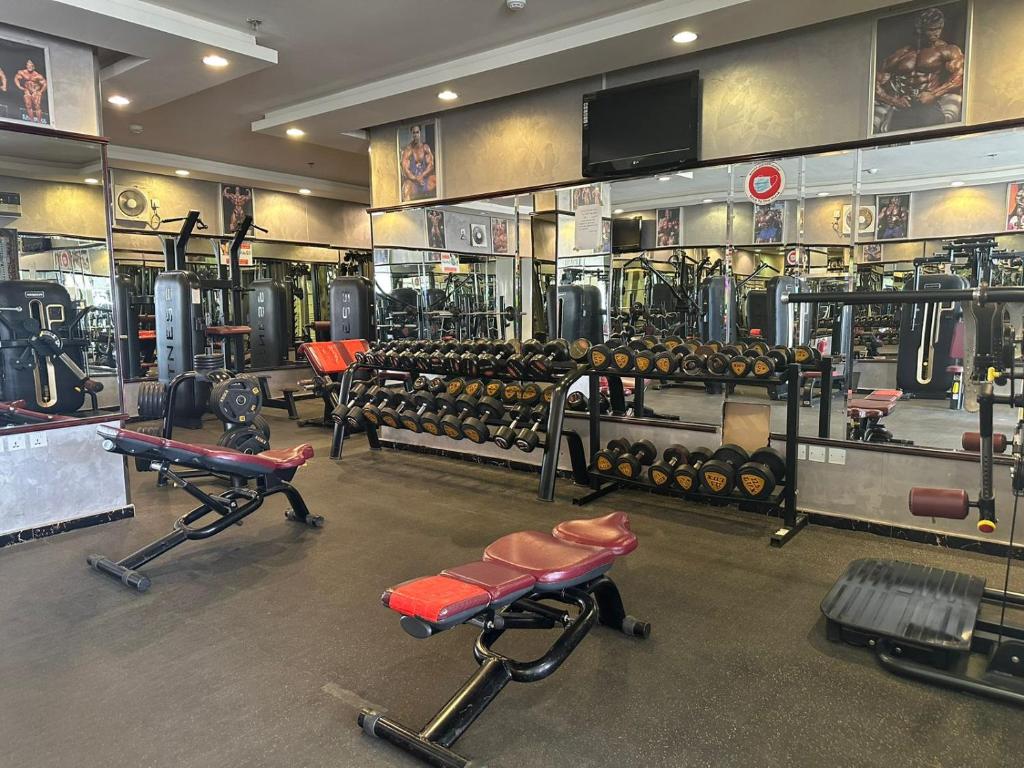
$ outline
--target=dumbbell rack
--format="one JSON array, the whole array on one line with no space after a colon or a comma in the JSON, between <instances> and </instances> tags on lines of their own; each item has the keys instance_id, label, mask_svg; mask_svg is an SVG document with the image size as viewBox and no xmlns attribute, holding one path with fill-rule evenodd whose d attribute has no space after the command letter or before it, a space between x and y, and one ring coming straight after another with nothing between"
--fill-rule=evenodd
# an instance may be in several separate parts
<instances>
[{"instance_id":1,"label":"dumbbell rack","mask_svg":"<svg viewBox=\"0 0 1024 768\"><path fill-rule=\"evenodd\" d=\"M787 386L786 452L786 482L767 498L758 500L736 493L725 495L707 494L699 491L688 493L672 488L659 488L648 483L594 472L588 463L589 486L593 489L588 495L574 499L573 504L584 505L623 487L640 487L660 494L690 499L737 503L743 508L768 513L779 512L784 524L770 535L771 546L782 547L807 524L807 516L797 510L797 452L799 432L800 384L801 365L792 362L782 375L756 380L763 385ZM590 376L589 387L590 457L594 456L601 448L601 420L599 390L601 376L607 377L611 391L621 390L621 375L637 379L636 393L643 392L642 379L654 379L664 382L696 382L746 385L755 381L748 378L706 375L702 376L618 373L585 369L580 374ZM821 408L826 412L820 422L827 425L827 413L831 405L831 397L822 397ZM561 429L561 424L549 423L549 431ZM555 417L554 400L558 395L557 390L553 398L551 423Z\"/></svg>"},{"instance_id":2,"label":"dumbbell rack","mask_svg":"<svg viewBox=\"0 0 1024 768\"><path fill-rule=\"evenodd\" d=\"M505 382L538 383L555 383L555 389L552 397L542 453L541 475L539 496L543 500L552 501L554 482L558 469L558 461L561 443L564 438L568 449L572 474L575 484L587 485L590 481L583 441L578 432L563 429L563 423L566 395L569 385L578 379L586 367L572 363L555 363L552 367L552 376L547 378L537 377L514 377L500 373L489 378ZM448 371L399 369L392 366L378 366L362 361L346 369L340 384L339 401L343 403L349 401L349 392L358 370L370 371L383 383L389 379L405 380L407 390L411 391L411 383L414 375L429 374L446 377L456 375ZM344 424L336 424L332 442L331 459L341 459L345 428ZM368 422L364 427L370 449L379 452L382 448L378 429ZM557 433L551 433L551 425L557 421ZM553 418L557 408L558 418ZM556 439L552 439L552 434L556 434Z\"/></svg>"}]
</instances>

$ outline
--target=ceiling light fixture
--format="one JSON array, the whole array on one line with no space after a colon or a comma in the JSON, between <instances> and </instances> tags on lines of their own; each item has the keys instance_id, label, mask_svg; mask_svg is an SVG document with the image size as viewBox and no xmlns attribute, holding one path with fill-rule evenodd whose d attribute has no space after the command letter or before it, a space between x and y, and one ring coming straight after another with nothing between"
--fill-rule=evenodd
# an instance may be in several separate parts
<instances>
[{"instance_id":1,"label":"ceiling light fixture","mask_svg":"<svg viewBox=\"0 0 1024 768\"><path fill-rule=\"evenodd\" d=\"M701 201L705 204L713 203L715 201L711 198L706 198Z\"/></svg>"},{"instance_id":2,"label":"ceiling light fixture","mask_svg":"<svg viewBox=\"0 0 1024 768\"><path fill-rule=\"evenodd\" d=\"M295 138L299 138L305 135L305 131L299 128L295 127L291 127L286 130L286 134L290 137Z\"/></svg>"},{"instance_id":3,"label":"ceiling light fixture","mask_svg":"<svg viewBox=\"0 0 1024 768\"><path fill-rule=\"evenodd\" d=\"M873 175L877 174L880 170L877 168L870 168L866 169L866 173Z\"/></svg>"},{"instance_id":4,"label":"ceiling light fixture","mask_svg":"<svg viewBox=\"0 0 1024 768\"><path fill-rule=\"evenodd\" d=\"M113 95L108 98L108 102L116 106L125 106L131 103L130 99L126 97L119 95Z\"/></svg>"},{"instance_id":5,"label":"ceiling light fixture","mask_svg":"<svg viewBox=\"0 0 1024 768\"><path fill-rule=\"evenodd\" d=\"M819 197L827 197L831 194L828 192L820 192L816 194Z\"/></svg>"},{"instance_id":6,"label":"ceiling light fixture","mask_svg":"<svg viewBox=\"0 0 1024 768\"><path fill-rule=\"evenodd\" d=\"M459 94L449 89L445 89L438 93L438 99L445 101L453 101L458 99Z\"/></svg>"},{"instance_id":7,"label":"ceiling light fixture","mask_svg":"<svg viewBox=\"0 0 1024 768\"><path fill-rule=\"evenodd\" d=\"M963 181L957 180L950 183L951 188L952 187L960 187L964 186L965 182Z\"/></svg>"},{"instance_id":8,"label":"ceiling light fixture","mask_svg":"<svg viewBox=\"0 0 1024 768\"><path fill-rule=\"evenodd\" d=\"M670 181L672 177L670 176L659 176L658 179L661 182L665 182Z\"/></svg>"},{"instance_id":9,"label":"ceiling light fixture","mask_svg":"<svg viewBox=\"0 0 1024 768\"><path fill-rule=\"evenodd\" d=\"M680 44L692 43L698 39L698 35L691 31L681 31L672 37L673 42Z\"/></svg>"},{"instance_id":10,"label":"ceiling light fixture","mask_svg":"<svg viewBox=\"0 0 1024 768\"><path fill-rule=\"evenodd\" d=\"M92 185L97 185L100 183L98 179L90 177L83 180L85 184Z\"/></svg>"},{"instance_id":11,"label":"ceiling light fixture","mask_svg":"<svg viewBox=\"0 0 1024 768\"><path fill-rule=\"evenodd\" d=\"M215 54L204 56L202 60L204 64L212 68L222 68L228 65L228 60L222 56Z\"/></svg>"},{"instance_id":12,"label":"ceiling light fixture","mask_svg":"<svg viewBox=\"0 0 1024 768\"><path fill-rule=\"evenodd\" d=\"M298 194L303 195L309 195L311 194L311 190L307 188L302 188L298 190Z\"/></svg>"},{"instance_id":13,"label":"ceiling light fixture","mask_svg":"<svg viewBox=\"0 0 1024 768\"><path fill-rule=\"evenodd\" d=\"M624 213L624 209L618 208L613 210L613 215L618 215Z\"/></svg>"},{"instance_id":14,"label":"ceiling light fixture","mask_svg":"<svg viewBox=\"0 0 1024 768\"><path fill-rule=\"evenodd\" d=\"M187 177L190 175L190 171L183 169L175 169L175 174L180 177Z\"/></svg>"}]
</instances>

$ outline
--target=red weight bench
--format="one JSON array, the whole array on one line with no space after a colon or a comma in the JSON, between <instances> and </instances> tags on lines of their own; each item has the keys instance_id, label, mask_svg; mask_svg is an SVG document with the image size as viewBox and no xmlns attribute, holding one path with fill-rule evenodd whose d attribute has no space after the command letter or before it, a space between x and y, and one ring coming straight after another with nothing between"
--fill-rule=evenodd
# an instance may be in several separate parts
<instances>
[{"instance_id":1,"label":"red weight bench","mask_svg":"<svg viewBox=\"0 0 1024 768\"><path fill-rule=\"evenodd\" d=\"M136 569L188 540L207 539L221 532L256 511L270 494L283 493L292 506L286 513L287 519L314 527L323 526L323 517L310 513L300 493L290 483L298 469L313 457L313 448L307 444L284 450L270 450L254 455L230 449L186 443L108 426L99 426L98 433L103 439L103 450L150 461L161 476L199 500L200 505L176 521L171 532L117 562L96 554L89 555L87 561L90 566L119 580L125 585L144 593L150 586L150 579ZM211 495L171 469L172 465L193 469L200 469L231 478L233 487L218 495ZM201 527L195 524L211 513L217 517ZM255 481L255 488L248 487L248 481Z\"/></svg>"},{"instance_id":2,"label":"red weight bench","mask_svg":"<svg viewBox=\"0 0 1024 768\"><path fill-rule=\"evenodd\" d=\"M44 424L56 422L64 422L75 421L72 417L36 412L25 408L26 401L20 400L12 402L0 402L0 426L27 426Z\"/></svg>"},{"instance_id":3,"label":"red weight bench","mask_svg":"<svg viewBox=\"0 0 1024 768\"><path fill-rule=\"evenodd\" d=\"M895 440L890 431L880 423L882 419L892 413L903 394L899 389L880 389L856 398L852 395L847 404L848 426L848 439L866 442L888 442L912 445L911 441Z\"/></svg>"},{"instance_id":4,"label":"red weight bench","mask_svg":"<svg viewBox=\"0 0 1024 768\"><path fill-rule=\"evenodd\" d=\"M626 614L617 588L607 574L617 558L631 553L638 545L625 513L615 513L596 519L566 521L556 526L551 534L531 531L508 534L487 547L481 560L445 570L439 575L408 581L386 590L382 598L384 605L401 614L400 626L415 638L424 639L461 624L471 624L482 629L473 649L479 668L427 725L417 732L373 710L362 709L357 721L368 735L388 741L427 764L444 768L467 768L480 765L451 751L453 745L510 681L533 683L552 675L564 662L598 621L631 637L648 638L651 626ZM532 661L519 661L495 651L492 646L508 630L561 628L561 633L546 653Z\"/></svg>"},{"instance_id":5,"label":"red weight bench","mask_svg":"<svg viewBox=\"0 0 1024 768\"><path fill-rule=\"evenodd\" d=\"M298 421L300 427L311 425L332 428L334 424L331 413L338 404L342 376L356 361L356 355L367 351L370 345L364 340L327 341L307 342L299 346L298 355L306 358L314 373L313 378L298 383L308 394L295 396L295 390L285 390L285 397L293 403L300 399L321 398L325 406L321 418ZM294 413L294 404L289 412Z\"/></svg>"},{"instance_id":6,"label":"red weight bench","mask_svg":"<svg viewBox=\"0 0 1024 768\"><path fill-rule=\"evenodd\" d=\"M806 370L800 371L801 387L801 404L806 407L812 406L814 397L823 395L822 375L822 371ZM843 373L833 369L831 374L833 387L836 383L843 378ZM828 391L831 393L833 388L831 386Z\"/></svg>"},{"instance_id":7,"label":"red weight bench","mask_svg":"<svg viewBox=\"0 0 1024 768\"><path fill-rule=\"evenodd\" d=\"M206 336L215 343L219 341L224 355L225 365L228 369L240 374L245 370L244 337L251 334L251 327L242 325L232 326L222 325L224 326L207 326L206 331Z\"/></svg>"}]
</instances>

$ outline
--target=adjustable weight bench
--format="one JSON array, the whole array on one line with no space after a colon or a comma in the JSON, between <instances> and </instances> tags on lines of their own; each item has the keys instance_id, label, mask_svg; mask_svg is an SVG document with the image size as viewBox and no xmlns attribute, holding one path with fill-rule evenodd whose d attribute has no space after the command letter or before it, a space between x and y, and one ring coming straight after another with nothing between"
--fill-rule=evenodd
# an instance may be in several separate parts
<instances>
[{"instance_id":1,"label":"adjustable weight bench","mask_svg":"<svg viewBox=\"0 0 1024 768\"><path fill-rule=\"evenodd\" d=\"M10 402L0 402L0 426L21 426L73 421L72 417L53 414L48 414L29 410L25 408L26 402L22 400Z\"/></svg>"},{"instance_id":2,"label":"adjustable weight bench","mask_svg":"<svg viewBox=\"0 0 1024 768\"><path fill-rule=\"evenodd\" d=\"M400 625L415 638L423 639L463 623L482 628L473 650L479 669L428 723L417 732L372 710L362 709L357 721L368 735L384 739L426 763L441 768L480 768L481 764L458 755L450 748L510 681L534 683L553 674L598 621L631 637L648 638L651 626L626 614L617 588L607 575L616 558L634 551L638 543L625 513L615 513L596 519L566 521L556 526L551 534L530 531L508 534L487 547L481 560L443 571L440 575L411 580L388 589L381 598L384 605L402 615ZM518 661L493 650L494 643L509 629L561 629L561 633L547 652L533 661ZM578 609L571 613L560 606Z\"/></svg>"},{"instance_id":3,"label":"adjustable weight bench","mask_svg":"<svg viewBox=\"0 0 1024 768\"><path fill-rule=\"evenodd\" d=\"M338 404L341 385L341 377L350 366L356 364L356 356L369 348L366 340L310 341L299 346L299 355L305 357L313 371L315 377L298 383L309 392L305 396L285 395L293 400L320 397L324 405L322 418L317 419L308 419L300 421L298 426L303 427L309 425L333 428L334 424L331 413Z\"/></svg>"},{"instance_id":4,"label":"adjustable weight bench","mask_svg":"<svg viewBox=\"0 0 1024 768\"><path fill-rule=\"evenodd\" d=\"M307 444L284 450L271 450L258 454L248 454L230 449L191 444L107 426L100 426L97 431L103 439L103 450L150 461L161 476L199 500L200 505L176 521L171 532L117 562L96 554L89 555L86 562L95 569L118 579L125 585L144 592L150 587L150 579L136 569L187 540L208 539L256 511L268 496L283 492L292 507L285 512L287 519L314 527L322 526L324 517L310 514L300 493L290 483L296 471L313 456L313 448ZM193 469L198 468L230 478L235 486L217 495L210 494L171 469L172 465ZM217 516L205 525L197 526L198 521L210 514ZM247 487L250 480L255 481L255 488Z\"/></svg>"},{"instance_id":5,"label":"adjustable weight bench","mask_svg":"<svg viewBox=\"0 0 1024 768\"><path fill-rule=\"evenodd\" d=\"M912 441L896 440L887 428L880 423L881 419L891 414L904 393L899 389L879 389L847 402L848 425L848 439L858 441L878 443L884 442L910 445Z\"/></svg>"}]
</instances>

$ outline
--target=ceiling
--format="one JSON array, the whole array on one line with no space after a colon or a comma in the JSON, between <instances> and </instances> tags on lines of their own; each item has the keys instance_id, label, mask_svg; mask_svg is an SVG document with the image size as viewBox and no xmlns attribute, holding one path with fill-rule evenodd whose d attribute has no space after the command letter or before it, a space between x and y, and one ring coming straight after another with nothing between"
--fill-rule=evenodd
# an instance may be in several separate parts
<instances>
[{"instance_id":1,"label":"ceiling","mask_svg":"<svg viewBox=\"0 0 1024 768\"><path fill-rule=\"evenodd\" d=\"M348 199L366 201L369 170L364 128L446 108L436 93L449 86L461 94L452 108L823 21L886 6L886 0L846 0L842 3L823 3L818 0L529 0L526 10L511 13L503 0L374 0L369 2L244 0L35 0L5 8L5 22L93 45L104 52L101 80L105 97L116 92L131 97L132 105L120 108L104 105L104 128L114 145L334 183L349 187ZM226 69L213 71L200 64L203 54L219 51L231 61ZM671 42L671 34L687 27L700 33L699 41L684 48ZM285 138L285 128L299 124L307 133L299 140ZM255 18L262 22L255 30L246 21Z\"/></svg>"}]
</instances>

